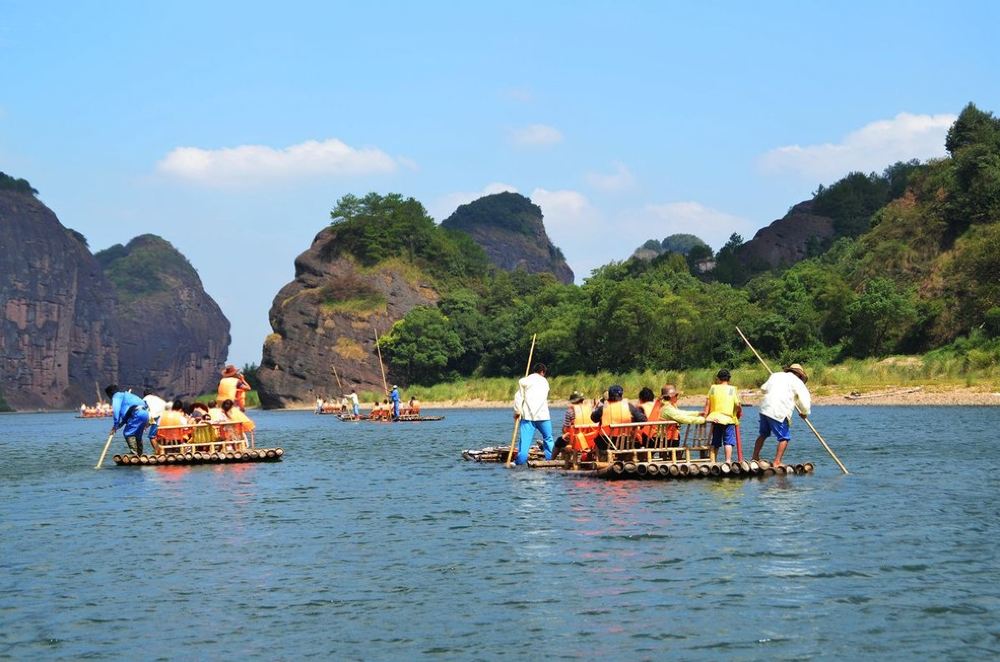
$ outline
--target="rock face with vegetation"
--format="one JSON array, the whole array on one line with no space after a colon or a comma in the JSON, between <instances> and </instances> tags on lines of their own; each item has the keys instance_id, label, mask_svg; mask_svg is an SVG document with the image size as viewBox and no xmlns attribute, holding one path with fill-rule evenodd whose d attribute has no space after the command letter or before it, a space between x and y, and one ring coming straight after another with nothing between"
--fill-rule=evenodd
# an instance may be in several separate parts
<instances>
[{"instance_id":1,"label":"rock face with vegetation","mask_svg":"<svg viewBox=\"0 0 1000 662\"><path fill-rule=\"evenodd\" d=\"M439 290L454 280L472 277L488 270L485 254L467 237L438 228L419 202L394 194L386 196L371 194L365 197L345 196L331 214L335 222L317 234L310 248L295 260L295 279L280 290L271 307L270 320L273 331L265 341L258 376L262 406L277 407L314 401L316 397L338 396L351 390L382 392L383 386L374 334L386 334L393 324L417 307L434 305L439 300ZM406 376L390 361L386 367L389 386Z\"/></svg>"},{"instance_id":2,"label":"rock face with vegetation","mask_svg":"<svg viewBox=\"0 0 1000 662\"><path fill-rule=\"evenodd\" d=\"M205 292L198 274L185 257L168 242L158 236L147 234L135 238L124 246L117 244L95 255L114 287L118 306L119 380L122 384L151 386L166 394L197 394L214 390L228 353L230 324L215 301Z\"/></svg>"},{"instance_id":3,"label":"rock face with vegetation","mask_svg":"<svg viewBox=\"0 0 1000 662\"><path fill-rule=\"evenodd\" d=\"M747 266L758 271L789 266L818 253L821 247L828 245L835 235L833 219L814 213L814 204L812 200L798 203L790 209L786 215L758 231L751 240L742 245L737 251L737 257Z\"/></svg>"},{"instance_id":4,"label":"rock face with vegetation","mask_svg":"<svg viewBox=\"0 0 1000 662\"><path fill-rule=\"evenodd\" d=\"M466 233L483 248L492 263L499 268L509 271L521 269L529 273L552 273L561 283L573 283L574 276L560 249L552 244L544 228L542 210L525 197L513 192L504 192L483 197L461 206L442 223L442 227Z\"/></svg>"},{"instance_id":5,"label":"rock face with vegetation","mask_svg":"<svg viewBox=\"0 0 1000 662\"><path fill-rule=\"evenodd\" d=\"M205 293L195 271L170 244L149 234L92 256L82 235L61 225L54 213L35 197L35 191L23 180L17 180L0 173L0 360L0 398L16 409L71 407L103 397L102 388L110 381L138 389L148 385L168 394L198 394L213 386L228 351L229 324L213 300Z\"/></svg>"},{"instance_id":6,"label":"rock face with vegetation","mask_svg":"<svg viewBox=\"0 0 1000 662\"><path fill-rule=\"evenodd\" d=\"M62 226L53 212L36 198L33 191L15 188L11 183L22 182L0 174L0 207L0 314L0 392L9 405L16 409L47 408L91 402L97 397L97 386L118 373L118 348L115 301L108 281L80 235Z\"/></svg>"}]
</instances>

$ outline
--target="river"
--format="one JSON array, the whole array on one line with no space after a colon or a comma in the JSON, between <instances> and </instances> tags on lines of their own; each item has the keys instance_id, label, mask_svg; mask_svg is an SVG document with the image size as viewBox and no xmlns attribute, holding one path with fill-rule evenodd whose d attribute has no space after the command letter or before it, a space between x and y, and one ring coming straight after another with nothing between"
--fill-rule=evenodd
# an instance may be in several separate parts
<instances>
[{"instance_id":1,"label":"river","mask_svg":"<svg viewBox=\"0 0 1000 662\"><path fill-rule=\"evenodd\" d=\"M812 420L853 474L844 477L804 426L797 421L787 460L816 462L815 475L726 480L611 482L462 461L460 450L509 442L512 422L508 410L444 410L441 422L399 425L347 423L305 412L256 412L259 445L285 448L281 463L186 467L94 467L109 426L107 420L79 420L69 413L0 415L0 657L18 659L498 659L798 659L802 658L969 659L1000 656L1000 520L998 438L1000 408L819 407ZM111 452L126 451L119 436Z\"/></svg>"}]
</instances>

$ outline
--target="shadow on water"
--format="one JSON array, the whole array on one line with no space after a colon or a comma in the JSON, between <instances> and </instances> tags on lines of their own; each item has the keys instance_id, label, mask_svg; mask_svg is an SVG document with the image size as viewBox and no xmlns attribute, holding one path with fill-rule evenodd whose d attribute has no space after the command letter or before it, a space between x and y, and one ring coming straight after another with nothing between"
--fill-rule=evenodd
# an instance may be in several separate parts
<instances>
[{"instance_id":1,"label":"shadow on water","mask_svg":"<svg viewBox=\"0 0 1000 662\"><path fill-rule=\"evenodd\" d=\"M996 408L820 408L813 420L853 473L845 478L803 427L795 426L790 458L817 462L816 475L742 480L606 482L557 473L464 463L461 449L503 443L511 435L508 411L447 411L445 421L407 426L348 424L302 412L260 412L259 441L286 449L286 460L276 464L91 469L106 435L107 422L75 420L70 413L0 417L0 616L0 656L17 658L84 657L308 657L391 659L424 656L475 658L651 658L670 654L688 659L744 658L997 656L998 652L998 469L993 434L1000 421ZM941 422L971 460L946 468Z\"/></svg>"}]
</instances>

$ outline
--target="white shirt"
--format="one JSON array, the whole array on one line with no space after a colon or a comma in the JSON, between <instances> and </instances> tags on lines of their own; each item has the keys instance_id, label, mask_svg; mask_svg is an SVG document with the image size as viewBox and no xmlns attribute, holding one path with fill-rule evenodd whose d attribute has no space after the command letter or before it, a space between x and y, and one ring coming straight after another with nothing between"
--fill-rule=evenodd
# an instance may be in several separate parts
<instances>
[{"instance_id":1,"label":"white shirt","mask_svg":"<svg viewBox=\"0 0 1000 662\"><path fill-rule=\"evenodd\" d=\"M805 385L797 376L789 372L776 372L771 375L761 388L764 393L759 409L760 413L774 420L779 421L790 419L793 410L797 408L802 414L809 415L811 404L810 394Z\"/></svg>"},{"instance_id":2,"label":"white shirt","mask_svg":"<svg viewBox=\"0 0 1000 662\"><path fill-rule=\"evenodd\" d=\"M143 399L146 403L149 411L149 418L152 420L158 419L166 407L166 403L161 397L151 394L144 397Z\"/></svg>"},{"instance_id":3,"label":"white shirt","mask_svg":"<svg viewBox=\"0 0 1000 662\"><path fill-rule=\"evenodd\" d=\"M356 405L355 406L359 404L359 400L357 395L355 394L357 393L352 393L350 397L352 405Z\"/></svg>"},{"instance_id":4,"label":"white shirt","mask_svg":"<svg viewBox=\"0 0 1000 662\"><path fill-rule=\"evenodd\" d=\"M534 421L550 420L550 416L547 401L549 390L549 384L543 376L537 373L533 373L518 381L518 389L514 397L514 410L523 420Z\"/></svg>"}]
</instances>

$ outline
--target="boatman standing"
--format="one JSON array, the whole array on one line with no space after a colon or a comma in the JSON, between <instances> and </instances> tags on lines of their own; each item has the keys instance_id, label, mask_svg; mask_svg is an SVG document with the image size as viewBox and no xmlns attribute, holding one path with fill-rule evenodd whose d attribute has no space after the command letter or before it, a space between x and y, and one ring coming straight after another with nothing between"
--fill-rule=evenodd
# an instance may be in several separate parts
<instances>
[{"instance_id":1,"label":"boatman standing","mask_svg":"<svg viewBox=\"0 0 1000 662\"><path fill-rule=\"evenodd\" d=\"M352 389L350 397L354 417L359 417L360 411L359 400L355 389Z\"/></svg>"},{"instance_id":2,"label":"boatman standing","mask_svg":"<svg viewBox=\"0 0 1000 662\"><path fill-rule=\"evenodd\" d=\"M759 435L756 440L752 459L759 461L765 439L773 434L778 442L773 463L775 467L781 466L781 461L790 439L789 427L793 410L797 410L801 418L806 419L810 413L811 401L809 392L805 385L808 378L801 364L793 363L780 372L773 373L761 387L764 394L759 407Z\"/></svg>"},{"instance_id":3,"label":"boatman standing","mask_svg":"<svg viewBox=\"0 0 1000 662\"><path fill-rule=\"evenodd\" d=\"M397 385L393 385L390 396L392 403L392 414L394 422L399 420L399 412L401 399Z\"/></svg>"},{"instance_id":4,"label":"boatman standing","mask_svg":"<svg viewBox=\"0 0 1000 662\"><path fill-rule=\"evenodd\" d=\"M149 419L148 407L144 400L129 392L120 390L117 384L113 384L106 387L105 392L110 399L113 418L113 425L111 429L112 435L120 428L124 428L123 432L127 445L133 453L140 455L143 451L142 436Z\"/></svg>"},{"instance_id":5,"label":"boatman standing","mask_svg":"<svg viewBox=\"0 0 1000 662\"><path fill-rule=\"evenodd\" d=\"M546 366L541 363L536 363L531 374L519 380L517 392L514 397L514 418L520 419L519 432L519 446L515 464L522 465L527 463L529 451L533 441L536 429L542 436L545 459L551 461L554 445L550 416L547 402L549 390L549 384L545 378Z\"/></svg>"}]
</instances>

